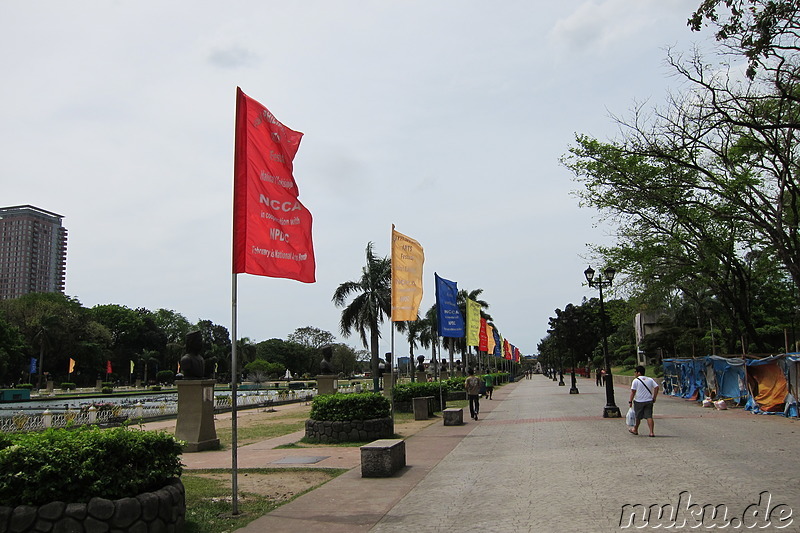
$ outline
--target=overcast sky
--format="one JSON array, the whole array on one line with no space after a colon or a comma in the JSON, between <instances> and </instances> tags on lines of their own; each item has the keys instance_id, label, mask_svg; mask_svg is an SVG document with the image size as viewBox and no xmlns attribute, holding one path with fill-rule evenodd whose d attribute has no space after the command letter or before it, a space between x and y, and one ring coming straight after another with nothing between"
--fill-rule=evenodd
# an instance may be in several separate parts
<instances>
[{"instance_id":1,"label":"overcast sky","mask_svg":"<svg viewBox=\"0 0 800 533\"><path fill-rule=\"evenodd\" d=\"M239 274L239 334L255 341L285 337L297 328L311 325L338 335L340 313L330 300L339 283L359 278L368 241L380 255L389 255L391 226L420 242L425 251L423 313L434 303L434 273L458 283L459 289L480 289L499 330L525 354L534 354L555 309L598 294L582 284L589 243L609 242L593 211L579 208L571 173L558 163L578 132L609 140L618 131L609 114L623 115L638 101L662 102L678 83L664 63L666 47L687 51L707 34L691 33L685 23L700 0L405 1L86 1L4 2L0 10L0 184L0 206L31 204L63 215L69 233L66 291L88 307L108 303L175 310L193 321L208 319L231 328L231 245L233 134L236 86L268 108L283 124L305 134L293 165L301 200L313 215L318 282L310 284ZM383 332L381 354L391 348L388 325ZM394 352L406 356L408 345L398 336ZM358 337L341 340L361 349Z\"/></svg>"}]
</instances>

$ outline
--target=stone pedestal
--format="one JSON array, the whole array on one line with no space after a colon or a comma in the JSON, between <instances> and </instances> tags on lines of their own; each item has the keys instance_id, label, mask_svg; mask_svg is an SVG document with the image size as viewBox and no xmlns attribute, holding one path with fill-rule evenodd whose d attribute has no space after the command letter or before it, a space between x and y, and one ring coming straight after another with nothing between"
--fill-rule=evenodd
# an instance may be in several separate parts
<instances>
[{"instance_id":1,"label":"stone pedestal","mask_svg":"<svg viewBox=\"0 0 800 533\"><path fill-rule=\"evenodd\" d=\"M416 371L416 381L419 382L426 382L427 380L426 372L422 371Z\"/></svg>"},{"instance_id":2,"label":"stone pedestal","mask_svg":"<svg viewBox=\"0 0 800 533\"><path fill-rule=\"evenodd\" d=\"M391 398L392 393L392 389L395 383L395 375L392 373L384 373L382 378L383 380L383 395L389 398Z\"/></svg>"},{"instance_id":3,"label":"stone pedestal","mask_svg":"<svg viewBox=\"0 0 800 533\"><path fill-rule=\"evenodd\" d=\"M412 397L412 403L414 415L414 420L425 420L429 419L432 410L431 405L433 398L431 397Z\"/></svg>"},{"instance_id":4,"label":"stone pedestal","mask_svg":"<svg viewBox=\"0 0 800 533\"><path fill-rule=\"evenodd\" d=\"M449 379L449 372L447 371L442 371L440 374L440 379L443 380Z\"/></svg>"},{"instance_id":5,"label":"stone pedestal","mask_svg":"<svg viewBox=\"0 0 800 533\"><path fill-rule=\"evenodd\" d=\"M319 395L328 394L333 394L337 392L338 386L338 380L336 375L330 374L316 376L317 386L317 391Z\"/></svg>"},{"instance_id":6,"label":"stone pedestal","mask_svg":"<svg viewBox=\"0 0 800 533\"><path fill-rule=\"evenodd\" d=\"M103 380L101 379L97 379L96 382L96 391L98 392L102 391L103 384Z\"/></svg>"},{"instance_id":7,"label":"stone pedestal","mask_svg":"<svg viewBox=\"0 0 800 533\"><path fill-rule=\"evenodd\" d=\"M214 419L214 380L207 379L203 380L187 380L177 381L178 399L178 414L175 432L175 438L186 442L183 452L197 452L212 449L219 449L220 443L216 433Z\"/></svg>"}]
</instances>

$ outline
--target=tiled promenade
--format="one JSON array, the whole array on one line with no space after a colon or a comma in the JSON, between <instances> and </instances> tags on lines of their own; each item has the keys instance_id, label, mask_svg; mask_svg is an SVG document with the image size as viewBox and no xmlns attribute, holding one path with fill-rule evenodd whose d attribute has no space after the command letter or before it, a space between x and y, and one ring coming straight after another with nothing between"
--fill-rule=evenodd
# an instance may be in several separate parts
<instances>
[{"instance_id":1,"label":"tiled promenade","mask_svg":"<svg viewBox=\"0 0 800 533\"><path fill-rule=\"evenodd\" d=\"M656 405L656 438L629 435L622 419L602 419L605 392L591 380L579 379L580 395L568 395L569 385L562 387L541 375L497 389L493 400L481 400L482 412L477 423L465 416L466 425L452 428L437 423L407 439L407 468L395 477L384 479L362 479L358 467L248 525L239 532L482 532L539 532L680 531L800 531L800 422L773 416L755 415L739 410L716 411L699 407L696 403L670 397L660 397ZM648 524L638 518L630 528L620 528L620 515L631 516L631 507L623 513L623 505L654 506ZM694 528L693 508L699 515L703 505L713 505L728 515L712 518L708 507L703 523ZM617 386L616 401L623 413L627 410L628 389ZM662 507L667 514L659 523L655 510ZM671 519L669 505L678 508Z\"/></svg>"}]
</instances>

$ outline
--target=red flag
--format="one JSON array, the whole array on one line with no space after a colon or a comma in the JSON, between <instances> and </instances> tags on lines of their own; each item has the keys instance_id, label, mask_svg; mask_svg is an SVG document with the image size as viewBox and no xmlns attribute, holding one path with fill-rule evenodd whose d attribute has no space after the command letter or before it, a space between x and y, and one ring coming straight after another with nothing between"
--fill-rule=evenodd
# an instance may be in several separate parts
<instances>
[{"instance_id":1,"label":"red flag","mask_svg":"<svg viewBox=\"0 0 800 533\"><path fill-rule=\"evenodd\" d=\"M303 134L289 129L277 120L271 112L237 88L236 127L234 173L233 242L233 272L292 279L308 283L315 282L315 260L312 239L312 215L298 199L299 192L292 174L292 163Z\"/></svg>"},{"instance_id":2,"label":"red flag","mask_svg":"<svg viewBox=\"0 0 800 533\"><path fill-rule=\"evenodd\" d=\"M113 372L112 367L111 361L109 360L107 360L106 372L107 374L111 374Z\"/></svg>"},{"instance_id":3,"label":"red flag","mask_svg":"<svg viewBox=\"0 0 800 533\"><path fill-rule=\"evenodd\" d=\"M488 341L487 320L484 318L480 318L479 341L479 345L478 347L479 351L486 352L488 351Z\"/></svg>"},{"instance_id":4,"label":"red flag","mask_svg":"<svg viewBox=\"0 0 800 533\"><path fill-rule=\"evenodd\" d=\"M510 344L507 340L503 340L503 355L505 359L510 360L511 358L510 348Z\"/></svg>"}]
</instances>

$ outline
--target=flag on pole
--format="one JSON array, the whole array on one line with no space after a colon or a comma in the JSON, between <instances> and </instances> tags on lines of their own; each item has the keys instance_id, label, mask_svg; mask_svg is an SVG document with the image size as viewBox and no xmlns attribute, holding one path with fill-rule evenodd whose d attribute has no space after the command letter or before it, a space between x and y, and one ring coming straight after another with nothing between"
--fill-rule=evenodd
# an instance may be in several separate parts
<instances>
[{"instance_id":1,"label":"flag on pole","mask_svg":"<svg viewBox=\"0 0 800 533\"><path fill-rule=\"evenodd\" d=\"M134 372L134 361L131 360L130 363L130 372L128 373L133 374Z\"/></svg>"},{"instance_id":2,"label":"flag on pole","mask_svg":"<svg viewBox=\"0 0 800 533\"><path fill-rule=\"evenodd\" d=\"M259 103L247 96L237 87L234 182L233 231L233 272L292 279L307 283L315 283L315 260L312 239L312 215L298 199L299 191L293 176L293 161L303 134L290 129L278 121L272 113Z\"/></svg>"},{"instance_id":3,"label":"flag on pole","mask_svg":"<svg viewBox=\"0 0 800 533\"><path fill-rule=\"evenodd\" d=\"M69 361L69 365L68 374L69 374L73 373L75 365L75 363L76 363L74 359L70 358Z\"/></svg>"},{"instance_id":4,"label":"flag on pole","mask_svg":"<svg viewBox=\"0 0 800 533\"><path fill-rule=\"evenodd\" d=\"M439 336L446 337L464 337L465 333L464 319L457 304L457 283L440 277L435 272L435 285L437 313L438 331Z\"/></svg>"},{"instance_id":5,"label":"flag on pole","mask_svg":"<svg viewBox=\"0 0 800 533\"><path fill-rule=\"evenodd\" d=\"M392 322L403 321L416 321L423 294L423 285L422 278L424 258L424 250L418 242L396 231L392 224L391 268L391 318Z\"/></svg>"},{"instance_id":6,"label":"flag on pole","mask_svg":"<svg viewBox=\"0 0 800 533\"><path fill-rule=\"evenodd\" d=\"M110 360L107 360L106 371L107 374L111 374L113 372L112 368L112 364Z\"/></svg>"},{"instance_id":7,"label":"flag on pole","mask_svg":"<svg viewBox=\"0 0 800 533\"><path fill-rule=\"evenodd\" d=\"M508 360L512 359L511 358L510 347L509 343L505 338L503 341L503 357Z\"/></svg>"},{"instance_id":8,"label":"flag on pole","mask_svg":"<svg viewBox=\"0 0 800 533\"><path fill-rule=\"evenodd\" d=\"M38 359L36 358L31 357L30 359L29 372L30 374L34 374L37 373L37 367Z\"/></svg>"},{"instance_id":9,"label":"flag on pole","mask_svg":"<svg viewBox=\"0 0 800 533\"><path fill-rule=\"evenodd\" d=\"M478 350L484 352L489 352L489 338L488 329L489 327L485 318L480 319L479 341Z\"/></svg>"},{"instance_id":10,"label":"flag on pole","mask_svg":"<svg viewBox=\"0 0 800 533\"><path fill-rule=\"evenodd\" d=\"M469 346L479 346L480 322L480 305L478 302L468 298L466 301L466 344Z\"/></svg>"}]
</instances>

